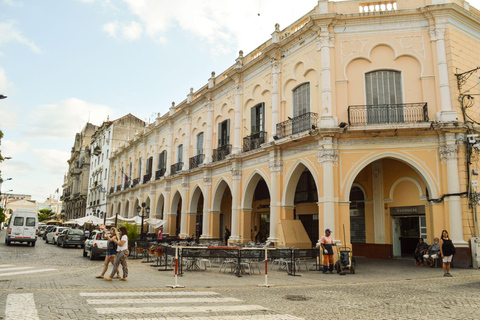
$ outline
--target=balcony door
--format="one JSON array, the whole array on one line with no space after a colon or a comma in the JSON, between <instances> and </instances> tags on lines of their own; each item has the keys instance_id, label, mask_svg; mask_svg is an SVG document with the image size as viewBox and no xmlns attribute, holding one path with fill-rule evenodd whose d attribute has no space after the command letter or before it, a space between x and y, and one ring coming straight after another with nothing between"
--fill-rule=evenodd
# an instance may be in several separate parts
<instances>
[{"instance_id":1,"label":"balcony door","mask_svg":"<svg viewBox=\"0 0 480 320\"><path fill-rule=\"evenodd\" d=\"M226 146L230 144L230 119L228 119L218 124L218 148L220 148Z\"/></svg>"},{"instance_id":2,"label":"balcony door","mask_svg":"<svg viewBox=\"0 0 480 320\"><path fill-rule=\"evenodd\" d=\"M264 103L261 103L251 108L251 135L254 136L254 135L259 133L260 132L265 131L265 118L264 120L265 110Z\"/></svg>"},{"instance_id":3,"label":"balcony door","mask_svg":"<svg viewBox=\"0 0 480 320\"><path fill-rule=\"evenodd\" d=\"M401 123L405 122L403 96L402 91L401 72L390 70L380 70L371 72L365 74L367 124Z\"/></svg>"},{"instance_id":4,"label":"balcony door","mask_svg":"<svg viewBox=\"0 0 480 320\"><path fill-rule=\"evenodd\" d=\"M202 132L197 135L196 150L196 155L200 155L203 154L204 135L204 133Z\"/></svg>"},{"instance_id":5,"label":"balcony door","mask_svg":"<svg viewBox=\"0 0 480 320\"><path fill-rule=\"evenodd\" d=\"M310 112L310 83L306 83L297 87L293 92L293 118L291 126L292 130L292 134L299 133L310 129L310 118L306 119L306 115L306 114ZM302 115L305 115L303 118Z\"/></svg>"}]
</instances>

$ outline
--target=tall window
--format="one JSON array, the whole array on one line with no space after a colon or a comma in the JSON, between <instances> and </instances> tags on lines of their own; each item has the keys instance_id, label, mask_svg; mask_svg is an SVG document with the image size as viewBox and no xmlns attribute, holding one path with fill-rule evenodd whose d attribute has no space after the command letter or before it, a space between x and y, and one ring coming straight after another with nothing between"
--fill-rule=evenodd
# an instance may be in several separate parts
<instances>
[{"instance_id":1,"label":"tall window","mask_svg":"<svg viewBox=\"0 0 480 320\"><path fill-rule=\"evenodd\" d=\"M159 152L158 158L158 169L165 169L166 167L166 163L167 151L165 150L160 153Z\"/></svg>"},{"instance_id":2,"label":"tall window","mask_svg":"<svg viewBox=\"0 0 480 320\"><path fill-rule=\"evenodd\" d=\"M153 158L154 157L151 157L147 159L147 161L146 166L147 164L146 171L146 175L148 176L152 174Z\"/></svg>"},{"instance_id":3,"label":"tall window","mask_svg":"<svg viewBox=\"0 0 480 320\"><path fill-rule=\"evenodd\" d=\"M350 221L351 243L366 243L365 222L365 201L363 192L360 188L355 186L351 189L350 194Z\"/></svg>"},{"instance_id":4,"label":"tall window","mask_svg":"<svg viewBox=\"0 0 480 320\"><path fill-rule=\"evenodd\" d=\"M183 146L181 143L177 148L177 163L183 162Z\"/></svg>"},{"instance_id":5,"label":"tall window","mask_svg":"<svg viewBox=\"0 0 480 320\"><path fill-rule=\"evenodd\" d=\"M265 131L265 110L264 103L261 103L251 108L251 133L252 135L259 132L264 131Z\"/></svg>"},{"instance_id":6,"label":"tall window","mask_svg":"<svg viewBox=\"0 0 480 320\"><path fill-rule=\"evenodd\" d=\"M196 155L199 155L204 153L203 147L204 141L204 133L202 132L197 135L196 150Z\"/></svg>"},{"instance_id":7,"label":"tall window","mask_svg":"<svg viewBox=\"0 0 480 320\"><path fill-rule=\"evenodd\" d=\"M401 77L401 73L397 71L387 70L368 72L365 76L366 102L367 124L394 123L400 123L404 122L404 109L402 93Z\"/></svg>"},{"instance_id":8,"label":"tall window","mask_svg":"<svg viewBox=\"0 0 480 320\"><path fill-rule=\"evenodd\" d=\"M293 116L296 117L307 113L310 112L310 83L305 83L293 90Z\"/></svg>"},{"instance_id":9,"label":"tall window","mask_svg":"<svg viewBox=\"0 0 480 320\"><path fill-rule=\"evenodd\" d=\"M137 178L140 178L141 177L142 167L142 160L143 159L139 158L138 165L138 171Z\"/></svg>"},{"instance_id":10,"label":"tall window","mask_svg":"<svg viewBox=\"0 0 480 320\"><path fill-rule=\"evenodd\" d=\"M230 119L228 119L218 124L219 125L218 130L218 146L219 148L227 145L230 144Z\"/></svg>"}]
</instances>

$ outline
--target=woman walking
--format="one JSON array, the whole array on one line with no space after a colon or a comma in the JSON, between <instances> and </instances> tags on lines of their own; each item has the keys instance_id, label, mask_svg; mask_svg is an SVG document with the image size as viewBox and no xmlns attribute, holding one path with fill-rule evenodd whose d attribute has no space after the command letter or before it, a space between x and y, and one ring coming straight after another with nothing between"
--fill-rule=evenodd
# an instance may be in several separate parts
<instances>
[{"instance_id":1,"label":"woman walking","mask_svg":"<svg viewBox=\"0 0 480 320\"><path fill-rule=\"evenodd\" d=\"M444 276L447 277L453 277L450 273L450 266L452 259L452 258L455 253L455 249L451 239L449 237L448 231L443 229L442 234L440 241L440 250L441 256L443 260L443 266Z\"/></svg>"},{"instance_id":2,"label":"woman walking","mask_svg":"<svg viewBox=\"0 0 480 320\"><path fill-rule=\"evenodd\" d=\"M110 263L113 265L115 260L117 245L114 241L109 240L107 246L107 251L106 256L104 262L104 267L101 274L102 275L96 276L96 278L103 279ZM110 230L111 240L115 240L119 239L118 230L117 232L116 228L112 227ZM120 279L120 273L117 267L117 274L114 278L116 279ZM106 229L104 232L104 238L108 238L108 235Z\"/></svg>"},{"instance_id":3,"label":"woman walking","mask_svg":"<svg viewBox=\"0 0 480 320\"><path fill-rule=\"evenodd\" d=\"M120 240L116 239L115 241L112 237L108 237L109 241L112 241L117 244L117 252L114 263L112 272L109 277L105 277L105 280L112 281L114 276L118 269L118 266L121 262L123 273L123 278L119 279L122 281L126 281L128 276L127 258L128 254L128 240L127 231L126 227L123 226L119 228L120 232Z\"/></svg>"}]
</instances>

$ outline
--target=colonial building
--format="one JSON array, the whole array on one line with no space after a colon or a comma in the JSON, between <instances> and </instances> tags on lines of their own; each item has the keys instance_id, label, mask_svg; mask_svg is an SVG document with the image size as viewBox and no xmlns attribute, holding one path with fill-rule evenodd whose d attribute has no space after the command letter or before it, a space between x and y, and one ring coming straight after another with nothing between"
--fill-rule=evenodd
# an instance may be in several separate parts
<instances>
[{"instance_id":1,"label":"colonial building","mask_svg":"<svg viewBox=\"0 0 480 320\"><path fill-rule=\"evenodd\" d=\"M419 237L425 238L429 244L447 228L457 248L456 266L469 265L469 243L470 237L478 235L477 200L471 175L476 166L476 141L473 123L478 120L477 105L472 94L479 94L478 76L471 76L478 65L480 46L480 12L462 0L332 1L320 0L315 8L286 28L276 25L271 38L248 54L240 53L233 66L218 75L213 73L205 86L196 91L192 89L186 100L172 105L169 112L112 154L108 215L136 216L140 204L144 202L151 216L167 220L166 232L184 237L200 234L200 239L222 239L226 227L231 231L231 242L268 241L281 245L312 248L327 228L332 229L335 240L353 246L354 255L379 258L399 257L413 252ZM128 172L133 181L125 183L121 172Z\"/></svg>"},{"instance_id":2,"label":"colonial building","mask_svg":"<svg viewBox=\"0 0 480 320\"><path fill-rule=\"evenodd\" d=\"M90 146L92 135L94 134L98 127L88 122L84 127L81 132L76 134L74 145L71 151L71 156L68 161L69 169L64 177L63 192L61 199L63 201L62 210L62 215L66 220L77 218L84 217L86 212L86 204L88 189L88 182L90 166Z\"/></svg>"},{"instance_id":3,"label":"colonial building","mask_svg":"<svg viewBox=\"0 0 480 320\"><path fill-rule=\"evenodd\" d=\"M105 121L92 136L90 147L90 164L91 166L89 175L87 204L86 215L93 215L102 218L107 211L107 204L106 197L109 186L108 176L110 172L109 168L111 155L119 146L123 146L126 142L132 139L134 135L144 130L145 122L137 118L131 114L125 116L113 121Z\"/></svg>"}]
</instances>

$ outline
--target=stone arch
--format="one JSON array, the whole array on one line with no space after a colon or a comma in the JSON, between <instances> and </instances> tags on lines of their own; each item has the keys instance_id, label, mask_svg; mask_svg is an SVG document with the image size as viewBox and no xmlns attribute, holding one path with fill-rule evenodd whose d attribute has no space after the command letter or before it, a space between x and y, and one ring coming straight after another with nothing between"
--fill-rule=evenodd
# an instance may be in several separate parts
<instances>
[{"instance_id":1,"label":"stone arch","mask_svg":"<svg viewBox=\"0 0 480 320\"><path fill-rule=\"evenodd\" d=\"M322 189L319 183L317 176L317 171L312 164L302 159L297 161L293 168L287 175L287 180L286 186L283 193L282 199L282 206L294 206L294 201L296 188L299 180L305 168L309 170L312 175L316 185L317 193ZM319 200L321 196L317 194Z\"/></svg>"},{"instance_id":2,"label":"stone arch","mask_svg":"<svg viewBox=\"0 0 480 320\"><path fill-rule=\"evenodd\" d=\"M164 208L166 204L165 201L165 197L162 193L158 196L157 201L155 208L155 216L158 218L162 219L166 218L164 216L165 209Z\"/></svg>"},{"instance_id":3,"label":"stone arch","mask_svg":"<svg viewBox=\"0 0 480 320\"><path fill-rule=\"evenodd\" d=\"M123 217L128 218L130 209L130 201L128 200L126 200L125 204Z\"/></svg>"},{"instance_id":4,"label":"stone arch","mask_svg":"<svg viewBox=\"0 0 480 320\"><path fill-rule=\"evenodd\" d=\"M181 195L180 191L177 190L172 198L172 200L170 210L170 214L173 215L177 215L177 211L178 205L181 199L182 200L183 200Z\"/></svg>"},{"instance_id":5,"label":"stone arch","mask_svg":"<svg viewBox=\"0 0 480 320\"><path fill-rule=\"evenodd\" d=\"M438 198L438 194L436 186L431 176L426 169L421 166L418 162L402 154L391 152L383 152L367 158L363 160L360 164L355 167L352 167L347 174L349 177L342 189L344 197L344 201L349 201L349 197L351 188L355 179L358 175L365 167L374 162L381 159L387 158L391 158L402 162L410 166L421 177L427 188L431 198Z\"/></svg>"},{"instance_id":6,"label":"stone arch","mask_svg":"<svg viewBox=\"0 0 480 320\"><path fill-rule=\"evenodd\" d=\"M200 185L197 184L194 188L194 190L191 197L189 207L191 212L197 208L199 199L200 199L200 195L204 195L204 192Z\"/></svg>"},{"instance_id":7,"label":"stone arch","mask_svg":"<svg viewBox=\"0 0 480 320\"><path fill-rule=\"evenodd\" d=\"M227 180L223 178L221 178L214 189L214 196L212 200L212 205L211 207L213 211L218 212L220 211L220 208L222 200L223 195L227 187L231 190L232 190L231 186Z\"/></svg>"},{"instance_id":8,"label":"stone arch","mask_svg":"<svg viewBox=\"0 0 480 320\"><path fill-rule=\"evenodd\" d=\"M140 201L137 197L133 203L133 206L131 211L130 216L133 217L139 214L137 212L137 207L140 206Z\"/></svg>"},{"instance_id":9,"label":"stone arch","mask_svg":"<svg viewBox=\"0 0 480 320\"><path fill-rule=\"evenodd\" d=\"M245 209L250 209L252 203L255 190L256 187L258 183L262 178L266 182L269 193L270 193L270 190L269 181L264 173L258 170L254 170L247 181L245 186L241 203L241 207Z\"/></svg>"},{"instance_id":10,"label":"stone arch","mask_svg":"<svg viewBox=\"0 0 480 320\"><path fill-rule=\"evenodd\" d=\"M409 177L403 177L398 179L397 179L392 185L389 192L389 199L392 200L393 200L394 191L396 186L400 183L404 181L408 181L413 183L417 188L419 192L420 198L420 200L427 200L427 199L424 193L420 184L416 179Z\"/></svg>"}]
</instances>

